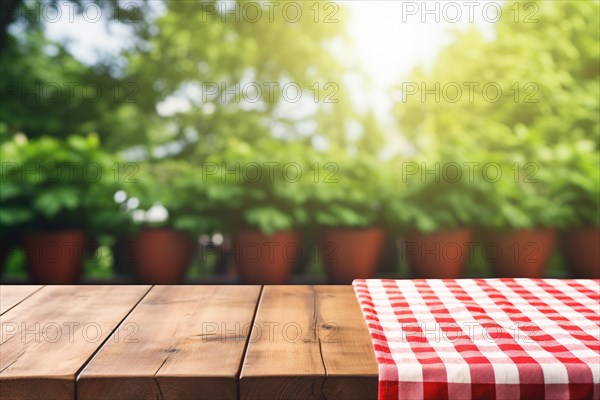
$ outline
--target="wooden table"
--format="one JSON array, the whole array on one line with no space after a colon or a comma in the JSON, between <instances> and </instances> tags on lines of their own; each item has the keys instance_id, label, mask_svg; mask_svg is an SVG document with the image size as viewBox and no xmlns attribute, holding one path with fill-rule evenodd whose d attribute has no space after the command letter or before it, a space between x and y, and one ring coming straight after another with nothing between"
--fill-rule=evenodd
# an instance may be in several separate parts
<instances>
[{"instance_id":1,"label":"wooden table","mask_svg":"<svg viewBox=\"0 0 600 400\"><path fill-rule=\"evenodd\" d=\"M105 286L0 286L1 339L0 350L0 398L8 399L257 399L376 399L378 372L368 331L352 288L348 286Z\"/></svg>"}]
</instances>

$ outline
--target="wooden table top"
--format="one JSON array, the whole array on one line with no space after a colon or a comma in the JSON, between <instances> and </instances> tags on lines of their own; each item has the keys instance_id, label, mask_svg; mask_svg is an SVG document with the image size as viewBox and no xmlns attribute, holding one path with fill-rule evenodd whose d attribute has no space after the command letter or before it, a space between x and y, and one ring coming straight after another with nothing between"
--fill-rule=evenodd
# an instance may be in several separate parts
<instances>
[{"instance_id":1,"label":"wooden table top","mask_svg":"<svg viewBox=\"0 0 600 400\"><path fill-rule=\"evenodd\" d=\"M377 399L378 371L368 331L351 286L104 286L0 286L1 339L0 350L0 391L2 399L260 399Z\"/></svg>"}]
</instances>

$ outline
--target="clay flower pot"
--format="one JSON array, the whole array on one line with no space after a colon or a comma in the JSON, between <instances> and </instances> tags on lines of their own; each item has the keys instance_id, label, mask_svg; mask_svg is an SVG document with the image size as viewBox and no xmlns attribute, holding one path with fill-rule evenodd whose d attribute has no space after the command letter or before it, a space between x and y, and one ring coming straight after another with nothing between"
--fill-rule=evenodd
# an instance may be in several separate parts
<instances>
[{"instance_id":1,"label":"clay flower pot","mask_svg":"<svg viewBox=\"0 0 600 400\"><path fill-rule=\"evenodd\" d=\"M279 231L270 235L265 234L257 230L243 230L234 235L233 242L234 259L241 281L248 284L284 284L288 282L295 264L301 256L301 244L300 235L295 231Z\"/></svg>"},{"instance_id":2,"label":"clay flower pot","mask_svg":"<svg viewBox=\"0 0 600 400\"><path fill-rule=\"evenodd\" d=\"M382 229L376 228L367 228L363 229L328 229L324 231L320 238L320 246L321 256L328 278L335 283L349 284L355 279L364 279L371 278L375 275L377 266L385 237L385 233Z\"/></svg>"},{"instance_id":3,"label":"clay flower pot","mask_svg":"<svg viewBox=\"0 0 600 400\"><path fill-rule=\"evenodd\" d=\"M429 233L413 232L406 236L405 249L412 278L424 278L455 279L460 277L468 260L469 254L469 246L472 236L472 231L467 228Z\"/></svg>"},{"instance_id":4,"label":"clay flower pot","mask_svg":"<svg viewBox=\"0 0 600 400\"><path fill-rule=\"evenodd\" d=\"M493 272L496 277L510 277L539 278L543 276L546 266L554 247L556 233L554 229L548 229L541 228L537 229L526 229L514 231L496 232L492 232L488 234L488 240L484 245L484 254L491 267Z\"/></svg>"},{"instance_id":5,"label":"clay flower pot","mask_svg":"<svg viewBox=\"0 0 600 400\"><path fill-rule=\"evenodd\" d=\"M561 233L559 243L568 268L574 278L600 279L600 227L588 227L590 228L574 229L567 231Z\"/></svg>"},{"instance_id":6,"label":"clay flower pot","mask_svg":"<svg viewBox=\"0 0 600 400\"><path fill-rule=\"evenodd\" d=\"M139 232L130 243L136 247L131 254L133 254L133 261L131 264L138 277L141 282L149 284L154 284L171 285L181 283L184 279L193 254L194 246L193 240L187 235L181 232L175 230L164 228L166 229L145 229Z\"/></svg>"},{"instance_id":7,"label":"clay flower pot","mask_svg":"<svg viewBox=\"0 0 600 400\"><path fill-rule=\"evenodd\" d=\"M43 284L73 284L78 282L82 272L83 266L83 261L82 259L87 241L85 232L78 230L66 230L55 232L28 234L23 237L23 244L27 267L32 278L35 282Z\"/></svg>"}]
</instances>

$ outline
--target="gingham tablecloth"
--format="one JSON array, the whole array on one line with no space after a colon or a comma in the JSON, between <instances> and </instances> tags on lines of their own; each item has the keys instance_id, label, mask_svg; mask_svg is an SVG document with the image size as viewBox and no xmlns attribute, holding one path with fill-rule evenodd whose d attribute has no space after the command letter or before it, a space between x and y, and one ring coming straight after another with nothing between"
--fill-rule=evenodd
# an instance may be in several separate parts
<instances>
[{"instance_id":1,"label":"gingham tablecloth","mask_svg":"<svg viewBox=\"0 0 600 400\"><path fill-rule=\"evenodd\" d=\"M600 280L516 279L463 279L459 280L356 280L353 284L370 332L379 368L379 399L478 399L600 399Z\"/></svg>"}]
</instances>

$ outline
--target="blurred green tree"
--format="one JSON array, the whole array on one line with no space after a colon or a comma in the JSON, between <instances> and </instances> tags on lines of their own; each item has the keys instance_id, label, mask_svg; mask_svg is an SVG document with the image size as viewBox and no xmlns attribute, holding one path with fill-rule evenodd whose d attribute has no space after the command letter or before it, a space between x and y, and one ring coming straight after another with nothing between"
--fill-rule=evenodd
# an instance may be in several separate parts
<instances>
[{"instance_id":1,"label":"blurred green tree","mask_svg":"<svg viewBox=\"0 0 600 400\"><path fill-rule=\"evenodd\" d=\"M454 150L458 146L469 155L484 151L521 151L527 156L528 147L535 154L542 145L553 145L565 141L592 140L598 150L600 142L600 69L598 44L600 3L593 1L535 1L524 3L507 3L504 7L501 20L497 25L492 39L486 39L480 31L473 29L455 34L455 41L441 52L431 69L418 68L397 87L404 99L395 106L395 114L402 131L420 150L434 153Z\"/></svg>"},{"instance_id":2,"label":"blurred green tree","mask_svg":"<svg viewBox=\"0 0 600 400\"><path fill-rule=\"evenodd\" d=\"M251 143L261 138L275 136L279 138L309 141L317 133L343 145L347 139L345 122L356 115L340 80L345 70L344 61L334 56L333 48L347 45L342 22L345 11L340 5L329 9L326 5L303 2L282 2L275 7L249 1L222 2L210 0L192 1L139 2L138 8L123 10L118 2L96 2L120 17L107 19L112 23L129 22L132 28L131 42L121 55L90 66L78 61L64 44L49 42L44 33L43 19L34 17L40 10L40 1L18 2L28 18L11 17L0 30L5 37L0 56L2 83L0 90L4 105L0 111L0 123L8 133L25 132L30 138L45 135L64 137L74 133L97 132L105 146L112 151L140 145L152 156L179 155L186 157L205 155L224 145L227 137L235 136ZM22 25L22 29L8 29L12 25ZM165 152L165 143L174 144ZM80 9L84 2L74 2Z\"/></svg>"},{"instance_id":3,"label":"blurred green tree","mask_svg":"<svg viewBox=\"0 0 600 400\"><path fill-rule=\"evenodd\" d=\"M105 147L112 150L121 149L136 142L127 139L140 129L139 104L133 97L137 85L127 77L116 73L113 60L103 60L93 65L85 65L71 54L66 43L57 43L47 38L44 24L49 23L49 7L60 7L59 1L14 1L1 3L2 23L0 27L0 99L2 103L0 110L0 133L4 133L3 138L19 132L25 132L28 137L35 138L47 135L62 138L75 134L98 133ZM143 9L129 4L126 9L121 8L116 0L96 2L107 17L103 22L129 22L140 30L145 20L139 17ZM69 3L74 7L70 9L80 13L86 2L77 0ZM62 15L63 22L72 17L63 10L51 15Z\"/></svg>"},{"instance_id":4,"label":"blurred green tree","mask_svg":"<svg viewBox=\"0 0 600 400\"><path fill-rule=\"evenodd\" d=\"M450 160L464 166L470 163L501 168L497 180L481 173L475 175L475 180L482 181L485 194L475 202L484 214L475 224L500 228L551 226L560 227L597 225L598 221L598 193L600 182L590 165L597 159L600 142L600 50L598 46L600 3L592 1L533 1L507 3L490 39L477 29L456 33L454 42L442 51L431 68L417 68L398 87L403 99L396 104L394 112L401 130L417 148L415 160L430 162L430 167L440 160ZM462 170L466 177L467 166Z\"/></svg>"},{"instance_id":5,"label":"blurred green tree","mask_svg":"<svg viewBox=\"0 0 600 400\"><path fill-rule=\"evenodd\" d=\"M159 143L168 138L175 140L191 134L199 137L198 146L186 148L189 154L206 154L225 144L226 138L232 136L251 143L273 134L285 139L309 139L312 134L319 133L338 142L344 142L346 135L345 121L354 114L340 78L345 70L342 59L336 58L330 48L337 45L344 46L347 42L342 25L344 8L335 9L335 20L327 21L321 5L307 2L283 2L271 8L254 1L218 2L214 1L192 2L173 1L168 3L168 10L141 37L143 44L128 55L130 76L145 90L151 90L159 102L177 99L184 102L182 109L175 111L169 120L177 122L169 131L162 127L150 136Z\"/></svg>"}]
</instances>

